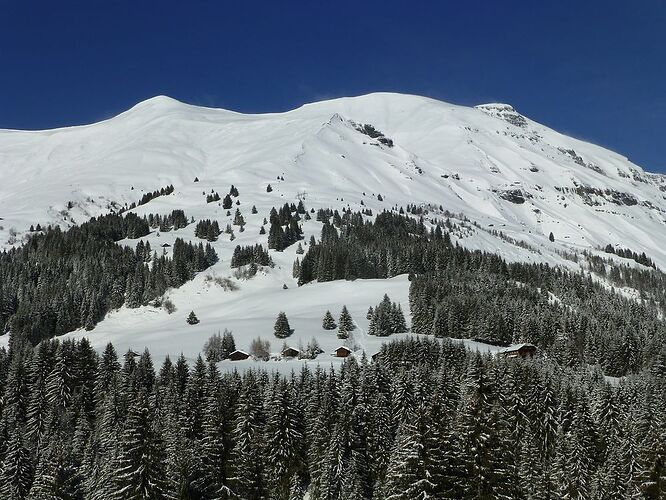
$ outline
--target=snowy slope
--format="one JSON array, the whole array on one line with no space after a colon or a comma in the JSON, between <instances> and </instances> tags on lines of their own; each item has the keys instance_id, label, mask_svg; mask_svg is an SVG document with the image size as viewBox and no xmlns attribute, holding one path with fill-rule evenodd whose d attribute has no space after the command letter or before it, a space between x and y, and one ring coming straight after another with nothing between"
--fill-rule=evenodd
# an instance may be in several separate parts
<instances>
[{"instance_id":1,"label":"snowy slope","mask_svg":"<svg viewBox=\"0 0 666 500\"><path fill-rule=\"evenodd\" d=\"M563 135L534 122L502 103L468 108L416 96L380 93L315 103L281 114L245 115L224 110L195 107L164 97L153 98L110 120L86 126L31 132L0 129L0 248L23 242L31 224L58 224L65 227L140 199L142 193L173 184L176 192L136 208L136 213L166 213L180 207L190 218L216 218L223 229L229 218L218 203L206 204L203 192L217 191L224 197L232 183L240 190L240 208L248 224L232 243L224 236L214 244L222 260L206 274L228 276L230 253L237 244L266 241L257 231L272 207L302 199L308 209L321 207L384 210L410 203L443 208L479 224L459 236L462 245L496 252L511 260L535 260L573 266L556 252L600 248L609 243L647 253L661 268L666 268L666 199L666 177L647 173L617 153ZM265 276L241 284L239 292L226 292L206 284L203 275L171 295L179 310L172 316L150 308L116 311L98 326L90 339L119 342L119 346L195 354L209 334L225 327L235 330L241 349L257 334L271 336L273 319L281 308L286 311L298 335L292 343L322 334L319 320L328 307L335 315L344 301L360 325L368 306L377 304L386 290L406 308L407 281L313 284L298 290L291 276L294 248L273 257L279 265ZM148 236L153 249L178 237L193 238L193 225L175 232ZM371 124L393 141L393 148L357 131L358 124ZM196 327L186 326L183 317L193 308L203 321ZM526 249L489 234L495 229L530 246ZM306 239L319 233L320 225L313 220L305 225ZM334 348L338 340L321 337L324 349ZM547 241L552 230L556 242ZM250 215L252 204L259 214ZM269 182L275 190L265 192Z\"/></svg>"}]
</instances>

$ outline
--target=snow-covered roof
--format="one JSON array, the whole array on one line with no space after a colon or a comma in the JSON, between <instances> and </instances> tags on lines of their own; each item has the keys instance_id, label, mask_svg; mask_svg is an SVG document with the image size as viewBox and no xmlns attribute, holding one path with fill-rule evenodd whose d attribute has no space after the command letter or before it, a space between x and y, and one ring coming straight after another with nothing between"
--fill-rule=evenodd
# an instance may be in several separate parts
<instances>
[{"instance_id":1,"label":"snow-covered roof","mask_svg":"<svg viewBox=\"0 0 666 500\"><path fill-rule=\"evenodd\" d=\"M242 350L236 350L232 352L231 351L230 355L237 354L235 353L242 354L248 356L250 356L250 354Z\"/></svg>"},{"instance_id":2,"label":"snow-covered roof","mask_svg":"<svg viewBox=\"0 0 666 500\"><path fill-rule=\"evenodd\" d=\"M532 344L528 343L522 343L518 344L514 344L504 348L502 348L497 352L510 352L517 351L524 347L537 349L535 348L537 347Z\"/></svg>"}]
</instances>

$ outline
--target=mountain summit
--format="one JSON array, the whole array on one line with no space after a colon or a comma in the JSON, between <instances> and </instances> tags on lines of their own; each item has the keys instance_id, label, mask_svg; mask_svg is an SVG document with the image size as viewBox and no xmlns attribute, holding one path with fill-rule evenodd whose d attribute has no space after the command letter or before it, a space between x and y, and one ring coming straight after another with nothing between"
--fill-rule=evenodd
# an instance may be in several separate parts
<instances>
[{"instance_id":1,"label":"mountain summit","mask_svg":"<svg viewBox=\"0 0 666 500\"><path fill-rule=\"evenodd\" d=\"M552 232L556 241L575 250L602 248L608 244L634 247L651 255L659 265L666 266L665 198L666 181L663 175L647 173L624 157L606 149L560 134L525 117L508 104L484 104L471 109L413 95L379 93L307 104L290 112L250 115L184 104L163 95L151 98L112 119L91 125L43 131L0 131L0 242L4 247L22 241L31 225L59 224L66 227L134 201L142 194L164 185L174 185L184 203L190 203L180 188L191 187L194 177L213 183L235 184L247 194L264 192L266 184L281 176L280 194L287 201L304 192L313 206L329 206L340 198L356 210L363 204L378 211L408 204L441 206L452 213L461 213L484 228L501 228L503 234L540 246ZM368 197L381 193L384 203Z\"/></svg>"}]
</instances>

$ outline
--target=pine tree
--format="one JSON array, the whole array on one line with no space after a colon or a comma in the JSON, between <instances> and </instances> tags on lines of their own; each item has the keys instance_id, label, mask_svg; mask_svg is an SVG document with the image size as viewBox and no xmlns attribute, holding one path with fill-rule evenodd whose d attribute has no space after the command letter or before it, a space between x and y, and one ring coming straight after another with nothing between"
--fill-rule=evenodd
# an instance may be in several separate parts
<instances>
[{"instance_id":1,"label":"pine tree","mask_svg":"<svg viewBox=\"0 0 666 500\"><path fill-rule=\"evenodd\" d=\"M292 331L289 324L286 314L284 312L280 312L277 317L274 328L274 335L278 338L285 338L291 335Z\"/></svg>"},{"instance_id":2,"label":"pine tree","mask_svg":"<svg viewBox=\"0 0 666 500\"><path fill-rule=\"evenodd\" d=\"M28 494L32 480L32 471L33 467L29 451L25 446L23 437L19 428L10 429L9 439L7 443L5 455L0 472L0 493L2 497L11 500L21 500L29 498Z\"/></svg>"},{"instance_id":3,"label":"pine tree","mask_svg":"<svg viewBox=\"0 0 666 500\"><path fill-rule=\"evenodd\" d=\"M193 325L200 323L200 321L194 312L195 311L191 311L186 321L188 324Z\"/></svg>"},{"instance_id":4,"label":"pine tree","mask_svg":"<svg viewBox=\"0 0 666 500\"><path fill-rule=\"evenodd\" d=\"M340 329L344 329L345 332L350 332L355 329L355 325L353 320L347 309L346 305L343 305L340 315L338 323Z\"/></svg>"},{"instance_id":5,"label":"pine tree","mask_svg":"<svg viewBox=\"0 0 666 500\"><path fill-rule=\"evenodd\" d=\"M120 453L115 474L115 493L120 498L142 498L159 499L166 498L164 481L165 459L162 438L152 424L151 408L144 393L141 390L131 403L124 432L121 438Z\"/></svg>"},{"instance_id":6,"label":"pine tree","mask_svg":"<svg viewBox=\"0 0 666 500\"><path fill-rule=\"evenodd\" d=\"M232 332L225 328L222 338L222 359L227 359L231 353L236 350L235 341Z\"/></svg>"},{"instance_id":7,"label":"pine tree","mask_svg":"<svg viewBox=\"0 0 666 500\"><path fill-rule=\"evenodd\" d=\"M636 486L644 498L664 498L666 495L666 434L664 422L662 421L653 426L640 450L639 461L639 469L636 481Z\"/></svg>"},{"instance_id":8,"label":"pine tree","mask_svg":"<svg viewBox=\"0 0 666 500\"><path fill-rule=\"evenodd\" d=\"M227 454L225 440L225 430L223 408L224 404L220 390L219 373L215 364L211 363L208 368L208 374L205 385L205 391L203 433L200 452L198 458L198 474L194 484L198 490L207 494L211 498L228 498L232 492L227 485L226 468L226 460Z\"/></svg>"},{"instance_id":9,"label":"pine tree","mask_svg":"<svg viewBox=\"0 0 666 500\"><path fill-rule=\"evenodd\" d=\"M407 422L403 422L400 427L396 439L396 445L391 457L388 470L387 496L387 500L398 500L427 499L432 497L431 493L435 487L427 473L427 466L424 447L421 441L424 437L419 434L418 429L413 425Z\"/></svg>"},{"instance_id":10,"label":"pine tree","mask_svg":"<svg viewBox=\"0 0 666 500\"><path fill-rule=\"evenodd\" d=\"M259 385L253 373L249 373L244 379L234 421L233 438L234 447L231 454L231 472L230 483L235 494L242 498L257 499L266 498L266 471L262 460L263 442L263 428L265 417L263 410L263 403L259 394Z\"/></svg>"},{"instance_id":11,"label":"pine tree","mask_svg":"<svg viewBox=\"0 0 666 500\"><path fill-rule=\"evenodd\" d=\"M286 381L282 379L273 385L266 404L267 411L266 432L266 455L272 459L267 462L267 477L272 498L288 498L291 478L303 467L302 448L303 433L297 414L293 397L294 391L288 386Z\"/></svg>"},{"instance_id":12,"label":"pine tree","mask_svg":"<svg viewBox=\"0 0 666 500\"><path fill-rule=\"evenodd\" d=\"M337 328L337 324L336 324L334 319L330 312L330 311L327 310L323 319L323 321L322 328L326 330L333 330Z\"/></svg>"},{"instance_id":13,"label":"pine tree","mask_svg":"<svg viewBox=\"0 0 666 500\"><path fill-rule=\"evenodd\" d=\"M349 337L349 332L347 328L346 323L341 323L339 324L337 336L340 339L348 339Z\"/></svg>"}]
</instances>

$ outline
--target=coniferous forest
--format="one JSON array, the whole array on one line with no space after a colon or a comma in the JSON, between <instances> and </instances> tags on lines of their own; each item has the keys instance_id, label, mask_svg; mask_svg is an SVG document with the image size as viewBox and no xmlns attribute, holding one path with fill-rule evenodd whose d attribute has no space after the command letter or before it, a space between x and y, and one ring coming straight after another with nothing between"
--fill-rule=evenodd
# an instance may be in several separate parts
<instances>
[{"instance_id":1,"label":"coniferous forest","mask_svg":"<svg viewBox=\"0 0 666 500\"><path fill-rule=\"evenodd\" d=\"M409 274L411 319L388 296L368 310L369 335L387 336L410 329L421 336L387 342L372 360L358 354L336 369L306 368L287 376L260 369L223 373L215 362L225 355L189 363L183 356L154 367L149 351L118 353L110 343L102 354L94 351L88 341L58 340L55 336L79 327L90 329L112 308L143 305L161 296L168 287L178 287L218 259L212 247L177 240L168 259L139 239L134 249L116 242L143 237L153 228L177 229L189 223L182 211L142 219L132 214L100 217L65 232L51 228L35 233L26 245L0 254L0 328L12 332L8 351L0 350L0 497L10 499L304 499L392 499L607 499L666 498L666 337L660 300L664 296L663 277L655 268L638 272L601 259L589 259L589 273L575 273L543 264L508 263L496 254L468 250L452 242L450 221L430 221L396 212L382 212L373 219L359 212L320 210L321 236L298 250L294 269L299 285L340 279L383 278ZM300 220L308 215L301 203L271 211L268 247L280 251L302 239ZM514 359L467 350L456 338L476 339L491 344L532 343L538 348L535 359ZM236 247L230 265L273 265L269 253L260 245ZM356 327L345 306L337 322L330 312L322 311L324 330L337 329L342 340ZM639 284L642 300L627 299L589 274L611 277L617 285ZM286 338L293 332L283 311L276 320L275 337ZM197 236L213 240L219 231L210 220L198 224Z\"/></svg>"},{"instance_id":2,"label":"coniferous forest","mask_svg":"<svg viewBox=\"0 0 666 500\"><path fill-rule=\"evenodd\" d=\"M217 261L217 255L209 244L192 244L176 238L170 259L139 240L134 249L115 243L120 239L144 237L149 231L148 221L131 213L124 217L114 214L97 218L63 232L57 227L32 236L26 245L0 253L0 332L12 331L12 340L24 338L35 344L42 340L82 327L92 330L108 311L122 306L137 307L162 296L168 288L180 286L193 277L196 272L204 270ZM168 221L185 219L181 211L174 211L176 217L167 217Z\"/></svg>"},{"instance_id":3,"label":"coniferous forest","mask_svg":"<svg viewBox=\"0 0 666 500\"><path fill-rule=\"evenodd\" d=\"M197 359L191 367L183 357L154 368L149 351L118 356L111 344L98 356L87 341L44 341L35 348L14 343L10 352L0 351L0 370L3 396L0 408L0 496L9 499L95 498L104 499L233 499L303 499L306 489L312 499L664 498L666 470L666 394L663 373L647 373L625 379L621 385L609 385L599 371L567 368L549 360L518 361L471 352L453 341L422 337L386 344L375 360L350 358L339 370L306 369L287 377L262 371L220 373L216 364Z\"/></svg>"}]
</instances>

